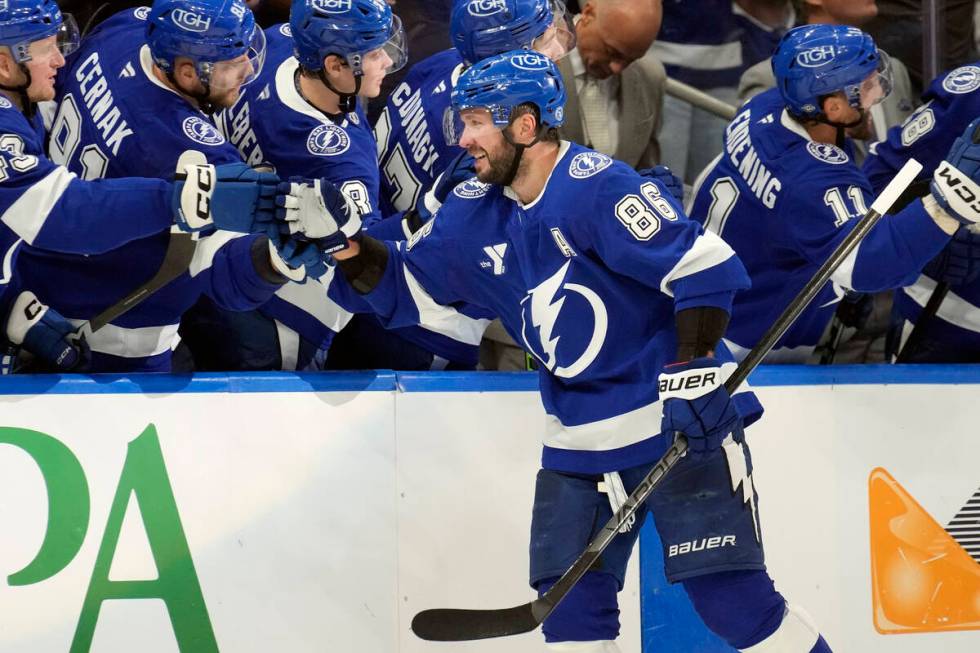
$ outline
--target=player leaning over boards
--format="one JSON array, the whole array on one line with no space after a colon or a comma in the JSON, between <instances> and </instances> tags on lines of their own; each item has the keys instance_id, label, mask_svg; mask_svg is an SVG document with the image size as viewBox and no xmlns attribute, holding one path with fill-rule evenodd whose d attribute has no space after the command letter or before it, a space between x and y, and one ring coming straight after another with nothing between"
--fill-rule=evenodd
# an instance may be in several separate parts
<instances>
[{"instance_id":1,"label":"player leaning over boards","mask_svg":"<svg viewBox=\"0 0 980 653\"><path fill-rule=\"evenodd\" d=\"M257 174L242 163L236 151L224 141L202 110L234 101L240 86L257 73L264 53L262 32L241 0L158 0L152 8L127 9L102 23L87 36L60 81L60 106L53 125L50 151L67 169L85 177L170 176L185 149L200 151L202 164L188 169L193 179L202 174L206 186L213 179L264 185L269 212L273 210L277 176ZM271 243L266 236L218 232L201 238L186 270L160 290L89 337L92 371L133 372L169 371L180 316L204 293L232 309L249 309L267 300L288 278L303 278L303 264L283 242ZM62 255L25 246L16 269L27 285L77 324L90 319L153 276L160 267L172 235L164 228L93 256ZM249 207L243 203L235 216L244 231L262 228L251 221Z\"/></svg>"},{"instance_id":2,"label":"player leaning over boards","mask_svg":"<svg viewBox=\"0 0 980 653\"><path fill-rule=\"evenodd\" d=\"M390 324L409 324L443 304L471 304L500 317L509 333L540 360L540 392L547 416L541 469L538 474L531 530L531 583L541 594L566 570L668 446L675 429L689 434L693 452L681 461L641 511L639 518L604 551L602 568L588 572L543 624L548 651L618 652L618 595L645 510L652 510L663 542L667 578L683 585L704 622L733 646L750 652L826 652L830 649L801 610L786 603L766 573L749 456L742 426L758 419L762 408L750 391L729 397L720 381L736 367L721 340L734 294L749 284L743 267L727 244L689 219L660 182L644 178L625 164L557 137L566 97L555 65L539 53L517 50L483 60L462 74L453 93L453 107L464 126L459 142L475 159L477 178L457 186L435 217L404 248L365 236L337 255L345 281ZM699 387L688 394L658 390L658 381L664 388Z\"/></svg>"},{"instance_id":3,"label":"player leaning over boards","mask_svg":"<svg viewBox=\"0 0 980 653\"><path fill-rule=\"evenodd\" d=\"M877 49L871 37L854 27L809 24L790 31L781 41L772 62L778 88L764 92L747 103L726 130L723 153L700 177L690 214L729 243L747 268L753 286L736 297L726 341L740 359L756 344L769 325L855 225L853 218L862 216L873 199L871 185L853 161L851 144L843 130L865 120L866 112L889 93L887 55ZM766 360L770 362L802 362L807 359L833 316L834 307L846 290L877 292L913 283L926 263L942 250L959 225L978 218L946 202L940 189L880 222L836 271L831 281L796 321ZM956 167L962 158L974 156L975 147L949 153L949 161Z\"/></svg>"},{"instance_id":4,"label":"player leaning over boards","mask_svg":"<svg viewBox=\"0 0 980 653\"><path fill-rule=\"evenodd\" d=\"M170 229L182 199L193 201L195 187L174 184L158 179L126 179L85 181L67 168L52 162L44 154L45 130L35 104L55 98L55 75L65 64L65 56L78 48L78 29L70 15L63 16L54 0L8 0L0 6L0 222L0 256L3 260L0 285L0 346L18 345L57 370L68 371L79 367L85 357L85 344L68 337L74 328L56 312L40 302L50 301L40 289L25 284L15 263L28 246L39 252L96 255ZM242 203L246 196L254 198L260 186L256 181L221 184L215 191L211 217L220 223L237 212L246 221L265 215L271 221L272 210L262 211L254 201ZM237 201L235 188L244 193ZM221 212L230 206L231 214Z\"/></svg>"}]
</instances>

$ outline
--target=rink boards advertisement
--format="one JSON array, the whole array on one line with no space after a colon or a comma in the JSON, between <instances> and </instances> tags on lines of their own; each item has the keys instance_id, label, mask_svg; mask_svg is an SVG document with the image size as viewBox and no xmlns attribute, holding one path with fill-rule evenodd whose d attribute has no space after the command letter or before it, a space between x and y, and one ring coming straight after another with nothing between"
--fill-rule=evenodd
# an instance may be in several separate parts
<instances>
[{"instance_id":1,"label":"rink boards advertisement","mask_svg":"<svg viewBox=\"0 0 980 653\"><path fill-rule=\"evenodd\" d=\"M0 653L344 651L543 651L540 633L449 646L419 641L408 628L413 614L430 607L508 608L534 598L527 586L527 537L543 414L531 374L401 374L375 372L362 374L0 378ZM811 614L835 650L973 652L980 647L980 437L976 423L980 373L961 367L762 368L751 378L768 412L749 432L768 564L780 591ZM680 589L664 583L657 535L647 523L622 596L623 653L732 650L704 630Z\"/></svg>"}]
</instances>

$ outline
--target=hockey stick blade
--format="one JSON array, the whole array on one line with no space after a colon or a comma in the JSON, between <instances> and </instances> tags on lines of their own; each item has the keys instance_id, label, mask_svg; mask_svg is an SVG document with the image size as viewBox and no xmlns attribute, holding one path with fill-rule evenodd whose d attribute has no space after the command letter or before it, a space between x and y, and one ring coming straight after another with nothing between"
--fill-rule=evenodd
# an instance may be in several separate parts
<instances>
[{"instance_id":1,"label":"hockey stick blade","mask_svg":"<svg viewBox=\"0 0 980 653\"><path fill-rule=\"evenodd\" d=\"M673 443L580 556L547 592L531 603L507 609L474 610L442 609L423 610L413 619L412 630L422 639L436 641L464 641L512 635L528 632L540 625L596 561L624 524L686 453L688 447L687 438L678 432ZM725 387L731 395L747 378L829 280L834 272L913 181L923 166L911 158L883 191L814 275L737 367L725 383Z\"/></svg>"},{"instance_id":2,"label":"hockey stick blade","mask_svg":"<svg viewBox=\"0 0 980 653\"><path fill-rule=\"evenodd\" d=\"M166 251L160 267L152 278L78 328L77 333L82 334L94 333L106 325L142 302L161 288L188 270L196 249L197 241L191 233L183 232L174 227L171 232Z\"/></svg>"}]
</instances>

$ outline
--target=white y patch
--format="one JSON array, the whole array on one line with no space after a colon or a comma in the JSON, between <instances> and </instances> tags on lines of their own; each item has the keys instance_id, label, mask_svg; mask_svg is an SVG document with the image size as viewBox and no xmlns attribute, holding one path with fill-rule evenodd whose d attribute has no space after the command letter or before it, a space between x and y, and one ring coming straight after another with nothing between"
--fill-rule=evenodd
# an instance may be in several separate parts
<instances>
[{"instance_id":1,"label":"white y patch","mask_svg":"<svg viewBox=\"0 0 980 653\"><path fill-rule=\"evenodd\" d=\"M504 274L505 270L504 259L507 248L507 243L501 243L495 245L484 247L483 250L491 260L494 275L497 276Z\"/></svg>"}]
</instances>

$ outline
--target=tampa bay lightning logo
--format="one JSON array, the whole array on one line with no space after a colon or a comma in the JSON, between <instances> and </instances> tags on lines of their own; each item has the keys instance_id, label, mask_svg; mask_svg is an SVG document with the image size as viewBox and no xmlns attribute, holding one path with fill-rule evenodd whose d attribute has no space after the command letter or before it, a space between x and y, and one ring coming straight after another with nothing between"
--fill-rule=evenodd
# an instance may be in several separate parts
<instances>
[{"instance_id":1,"label":"tampa bay lightning logo","mask_svg":"<svg viewBox=\"0 0 980 653\"><path fill-rule=\"evenodd\" d=\"M575 156L570 163L569 174L576 179L585 179L595 175L607 168L613 163L613 159L606 155L596 152L582 152Z\"/></svg>"},{"instance_id":2,"label":"tampa bay lightning logo","mask_svg":"<svg viewBox=\"0 0 980 653\"><path fill-rule=\"evenodd\" d=\"M470 15L478 17L485 17L506 11L506 0L471 0L467 6L467 11Z\"/></svg>"},{"instance_id":3,"label":"tampa bay lightning logo","mask_svg":"<svg viewBox=\"0 0 980 653\"><path fill-rule=\"evenodd\" d=\"M307 149L312 154L320 156L335 156L346 152L350 145L350 139L346 132L340 127L331 123L325 123L312 130L307 140Z\"/></svg>"},{"instance_id":4,"label":"tampa bay lightning logo","mask_svg":"<svg viewBox=\"0 0 980 653\"><path fill-rule=\"evenodd\" d=\"M561 268L530 291L522 301L522 337L529 349L555 377L573 378L586 370L596 359L605 341L608 329L608 316L606 307L597 293L586 286L565 281L571 262L567 261ZM593 315L593 331L586 346L569 361L559 360L557 349L561 334L557 333L556 325L563 307L572 294L578 295L585 300ZM574 323L580 326L582 314L577 307L581 300L577 300Z\"/></svg>"},{"instance_id":5,"label":"tampa bay lightning logo","mask_svg":"<svg viewBox=\"0 0 980 653\"><path fill-rule=\"evenodd\" d=\"M560 106L555 109L554 114L556 120L560 122L564 122L564 108Z\"/></svg>"},{"instance_id":6,"label":"tampa bay lightning logo","mask_svg":"<svg viewBox=\"0 0 980 653\"><path fill-rule=\"evenodd\" d=\"M214 146L224 143L225 139L215 126L201 118L192 116L185 119L182 124L183 131L187 137L194 141L205 145Z\"/></svg>"},{"instance_id":7,"label":"tampa bay lightning logo","mask_svg":"<svg viewBox=\"0 0 980 653\"><path fill-rule=\"evenodd\" d=\"M13 108L12 104L6 97L0 96L0 108L6 109Z\"/></svg>"},{"instance_id":8,"label":"tampa bay lightning logo","mask_svg":"<svg viewBox=\"0 0 980 653\"><path fill-rule=\"evenodd\" d=\"M150 7L143 6L135 8L133 14L135 18L146 21L149 16L150 12Z\"/></svg>"},{"instance_id":9,"label":"tampa bay lightning logo","mask_svg":"<svg viewBox=\"0 0 980 653\"><path fill-rule=\"evenodd\" d=\"M485 196L489 192L491 185L481 182L476 178L472 178L459 184L454 188L453 193L457 196L464 199L473 199Z\"/></svg>"},{"instance_id":10,"label":"tampa bay lightning logo","mask_svg":"<svg viewBox=\"0 0 980 653\"><path fill-rule=\"evenodd\" d=\"M943 88L951 93L958 94L963 94L971 92L980 87L980 67L971 65L961 67L954 70L947 76L943 83Z\"/></svg>"},{"instance_id":11,"label":"tampa bay lightning logo","mask_svg":"<svg viewBox=\"0 0 980 653\"><path fill-rule=\"evenodd\" d=\"M356 125L360 125L360 118L357 113L353 112L347 113L347 118L352 124Z\"/></svg>"},{"instance_id":12,"label":"tampa bay lightning logo","mask_svg":"<svg viewBox=\"0 0 980 653\"><path fill-rule=\"evenodd\" d=\"M550 60L546 57L534 51L526 51L519 54L514 55L510 57L510 61L513 66L520 69L535 72L549 69Z\"/></svg>"},{"instance_id":13,"label":"tampa bay lightning logo","mask_svg":"<svg viewBox=\"0 0 980 653\"><path fill-rule=\"evenodd\" d=\"M820 143L811 141L807 145L808 152L815 158L821 161L832 164L837 165L845 164L849 161L849 157L844 151L832 144Z\"/></svg>"},{"instance_id":14,"label":"tampa bay lightning logo","mask_svg":"<svg viewBox=\"0 0 980 653\"><path fill-rule=\"evenodd\" d=\"M321 13L328 14L341 14L351 10L352 6L352 0L312 0L311 5L313 9Z\"/></svg>"},{"instance_id":15,"label":"tampa bay lightning logo","mask_svg":"<svg viewBox=\"0 0 980 653\"><path fill-rule=\"evenodd\" d=\"M292 38L292 34L291 27L288 23L284 23L286 24L281 25L279 29L280 33L284 36Z\"/></svg>"},{"instance_id":16,"label":"tampa bay lightning logo","mask_svg":"<svg viewBox=\"0 0 980 653\"><path fill-rule=\"evenodd\" d=\"M171 20L175 25L184 30L198 33L207 31L210 27L211 21L210 17L189 9L175 9L171 14Z\"/></svg>"}]
</instances>

